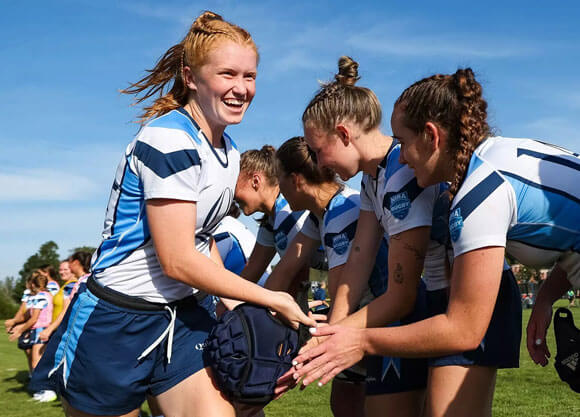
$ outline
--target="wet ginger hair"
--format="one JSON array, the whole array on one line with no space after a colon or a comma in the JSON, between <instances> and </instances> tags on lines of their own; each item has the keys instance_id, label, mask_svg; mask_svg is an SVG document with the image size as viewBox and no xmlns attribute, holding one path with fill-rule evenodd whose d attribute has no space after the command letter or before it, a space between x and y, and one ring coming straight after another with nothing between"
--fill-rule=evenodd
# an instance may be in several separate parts
<instances>
[{"instance_id":1,"label":"wet ginger hair","mask_svg":"<svg viewBox=\"0 0 580 417\"><path fill-rule=\"evenodd\" d=\"M279 162L281 170L285 175L289 175L293 173L300 174L304 177L309 184L318 185L326 183L337 182L335 172L330 168L326 167L322 168L318 166L315 153L309 148L303 137L298 136L290 139L282 144L276 153L276 156Z\"/></svg>"},{"instance_id":2,"label":"wet ginger hair","mask_svg":"<svg viewBox=\"0 0 580 417\"><path fill-rule=\"evenodd\" d=\"M438 74L421 80L408 87L395 102L395 106L399 105L404 112L404 124L418 134L424 132L426 123L430 121L436 124L447 132L448 136L447 145L455 167L450 187L450 195L455 195L464 179L471 157L475 149L484 139L490 135L490 128L487 122L487 104L482 95L482 87L475 77L471 68L457 70L454 74L446 75Z\"/></svg>"},{"instance_id":3,"label":"wet ginger hair","mask_svg":"<svg viewBox=\"0 0 580 417\"><path fill-rule=\"evenodd\" d=\"M269 186L278 186L279 165L276 156L276 151L274 147L270 145L264 145L260 150L254 149L246 151L241 155L240 162L240 175L250 176L254 172L263 172Z\"/></svg>"},{"instance_id":4,"label":"wet ginger hair","mask_svg":"<svg viewBox=\"0 0 580 417\"><path fill-rule=\"evenodd\" d=\"M375 94L367 88L354 85L360 78L358 74L358 63L348 56L341 56L338 62L338 71L333 82L323 84L315 96L310 102L303 113L302 120L304 125L322 129L327 132L333 132L337 124L344 121L350 121L356 123L365 133L380 126L382 115L381 105Z\"/></svg>"},{"instance_id":5,"label":"wet ginger hair","mask_svg":"<svg viewBox=\"0 0 580 417\"><path fill-rule=\"evenodd\" d=\"M156 64L153 69L147 70L149 74L120 92L136 96L134 104L139 104L155 95L159 95L150 106L146 106L139 120L142 124L154 117L160 116L185 105L187 103L190 91L185 83L183 70L186 65L195 72L206 63L209 53L216 48L217 43L228 40L253 49L258 57L258 50L250 34L242 28L224 20L221 16L210 11L205 11L194 21L187 34L181 42L169 48ZM166 91L171 82L171 87Z\"/></svg>"}]
</instances>

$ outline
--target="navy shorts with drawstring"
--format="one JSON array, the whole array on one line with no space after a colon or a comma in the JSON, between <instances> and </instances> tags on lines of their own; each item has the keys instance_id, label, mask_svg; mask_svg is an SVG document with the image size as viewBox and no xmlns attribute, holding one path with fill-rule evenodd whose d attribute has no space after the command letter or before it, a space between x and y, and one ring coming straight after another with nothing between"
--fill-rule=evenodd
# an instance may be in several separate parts
<instances>
[{"instance_id":1,"label":"navy shorts with drawstring","mask_svg":"<svg viewBox=\"0 0 580 417\"><path fill-rule=\"evenodd\" d=\"M34 372L29 387L33 392L45 389L55 389L74 408L87 413L102 415L124 414L140 407L148 394L155 396L161 394L206 366L202 355L206 338L216 322L209 313L211 296L198 300L193 296L166 305L151 303L104 288L90 278L86 287L82 288L73 300L63 321L49 343L46 351Z\"/></svg>"}]
</instances>

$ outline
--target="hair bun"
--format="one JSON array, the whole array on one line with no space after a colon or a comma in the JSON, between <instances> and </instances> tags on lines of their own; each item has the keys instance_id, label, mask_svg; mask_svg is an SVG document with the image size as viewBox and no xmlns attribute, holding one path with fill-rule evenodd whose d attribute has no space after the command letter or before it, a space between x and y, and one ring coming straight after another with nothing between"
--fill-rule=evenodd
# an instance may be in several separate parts
<instances>
[{"instance_id":1,"label":"hair bun","mask_svg":"<svg viewBox=\"0 0 580 417\"><path fill-rule=\"evenodd\" d=\"M358 74L358 68L359 64L351 58L347 56L343 56L339 58L338 65L338 73L335 77L335 80L341 84L352 86L357 82L360 78Z\"/></svg>"},{"instance_id":2,"label":"hair bun","mask_svg":"<svg viewBox=\"0 0 580 417\"><path fill-rule=\"evenodd\" d=\"M264 156L265 156L269 158L274 156L276 152L276 150L273 146L269 145L265 145L261 148L260 152L264 154Z\"/></svg>"},{"instance_id":3,"label":"hair bun","mask_svg":"<svg viewBox=\"0 0 580 417\"><path fill-rule=\"evenodd\" d=\"M222 16L213 12L209 11L205 11L193 22L193 29L202 30L208 31L207 26L211 21L217 20L223 21Z\"/></svg>"}]
</instances>

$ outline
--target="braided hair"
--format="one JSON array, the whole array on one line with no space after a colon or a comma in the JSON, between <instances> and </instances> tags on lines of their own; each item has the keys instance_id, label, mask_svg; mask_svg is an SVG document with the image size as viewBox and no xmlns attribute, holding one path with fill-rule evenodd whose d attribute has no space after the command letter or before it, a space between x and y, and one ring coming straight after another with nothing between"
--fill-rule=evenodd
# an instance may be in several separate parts
<instances>
[{"instance_id":1,"label":"braided hair","mask_svg":"<svg viewBox=\"0 0 580 417\"><path fill-rule=\"evenodd\" d=\"M395 102L395 106L400 105L404 113L404 124L416 133L424 132L425 125L429 120L447 131L448 137L448 150L452 158L454 166L454 175L451 180L450 193L455 195L464 179L471 157L475 149L484 139L490 135L490 130L487 120L487 102L483 99L481 86L475 77L471 68L457 70L454 74L448 75L437 74L419 81L407 88Z\"/></svg>"}]
</instances>

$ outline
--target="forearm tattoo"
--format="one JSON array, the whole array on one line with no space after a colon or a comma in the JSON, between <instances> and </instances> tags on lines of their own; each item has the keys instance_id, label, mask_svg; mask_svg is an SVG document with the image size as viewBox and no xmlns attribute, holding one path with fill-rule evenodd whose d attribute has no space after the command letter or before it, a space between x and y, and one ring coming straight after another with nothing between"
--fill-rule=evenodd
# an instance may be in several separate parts
<instances>
[{"instance_id":1,"label":"forearm tattoo","mask_svg":"<svg viewBox=\"0 0 580 417\"><path fill-rule=\"evenodd\" d=\"M421 264L423 264L425 257L425 251L423 250L418 249L414 246L413 245L406 242L403 242L403 247L407 250L411 251L412 252L414 256L416 261L421 262ZM401 241L401 237L400 234L396 234L391 236L390 239L397 240Z\"/></svg>"}]
</instances>

